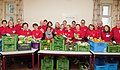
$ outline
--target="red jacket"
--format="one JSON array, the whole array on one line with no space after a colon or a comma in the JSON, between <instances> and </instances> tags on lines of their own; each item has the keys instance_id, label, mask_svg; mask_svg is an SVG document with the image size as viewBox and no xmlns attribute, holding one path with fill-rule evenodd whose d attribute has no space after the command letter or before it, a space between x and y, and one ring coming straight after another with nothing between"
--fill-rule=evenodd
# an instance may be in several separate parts
<instances>
[{"instance_id":1,"label":"red jacket","mask_svg":"<svg viewBox=\"0 0 120 70\"><path fill-rule=\"evenodd\" d=\"M15 26L16 31L17 35L22 28L22 26L18 24L15 25Z\"/></svg>"},{"instance_id":2,"label":"red jacket","mask_svg":"<svg viewBox=\"0 0 120 70\"><path fill-rule=\"evenodd\" d=\"M63 29L60 29L56 30L55 34L58 36L59 35L64 35L64 30Z\"/></svg>"},{"instance_id":3,"label":"red jacket","mask_svg":"<svg viewBox=\"0 0 120 70\"><path fill-rule=\"evenodd\" d=\"M75 30L74 32L74 36L76 33L79 37L80 38L84 38L84 36L83 31L78 30L80 31ZM75 43L76 41L80 41L74 38Z\"/></svg>"},{"instance_id":4,"label":"red jacket","mask_svg":"<svg viewBox=\"0 0 120 70\"><path fill-rule=\"evenodd\" d=\"M38 29L43 29L44 32L46 32L46 30L47 26L42 25L44 26L39 26Z\"/></svg>"},{"instance_id":5,"label":"red jacket","mask_svg":"<svg viewBox=\"0 0 120 70\"><path fill-rule=\"evenodd\" d=\"M97 27L97 32L98 30L99 37L101 37L101 33L103 32L103 28L105 27L101 26L103 27Z\"/></svg>"},{"instance_id":6,"label":"red jacket","mask_svg":"<svg viewBox=\"0 0 120 70\"><path fill-rule=\"evenodd\" d=\"M114 39L117 43L120 43L120 28L114 27L112 30L112 35Z\"/></svg>"},{"instance_id":7,"label":"red jacket","mask_svg":"<svg viewBox=\"0 0 120 70\"><path fill-rule=\"evenodd\" d=\"M104 40L106 42L110 42L111 40L111 36L112 38L111 32L109 33L102 32L101 35L102 40Z\"/></svg>"},{"instance_id":8,"label":"red jacket","mask_svg":"<svg viewBox=\"0 0 120 70\"><path fill-rule=\"evenodd\" d=\"M80 30L83 31L83 32L85 36L88 29L88 27L86 26L80 26Z\"/></svg>"},{"instance_id":9,"label":"red jacket","mask_svg":"<svg viewBox=\"0 0 120 70\"><path fill-rule=\"evenodd\" d=\"M42 38L43 36L42 31L38 29L39 30L33 30L32 32L32 36L36 38L37 39L38 38Z\"/></svg>"},{"instance_id":10,"label":"red jacket","mask_svg":"<svg viewBox=\"0 0 120 70\"><path fill-rule=\"evenodd\" d=\"M70 32L66 31L65 31L64 35L68 38L73 38L74 36L74 35L73 31L68 31Z\"/></svg>"},{"instance_id":11,"label":"red jacket","mask_svg":"<svg viewBox=\"0 0 120 70\"><path fill-rule=\"evenodd\" d=\"M5 27L1 26L0 29L0 38L3 36L1 35L7 32L5 32L7 27L8 26Z\"/></svg>"},{"instance_id":12,"label":"red jacket","mask_svg":"<svg viewBox=\"0 0 120 70\"><path fill-rule=\"evenodd\" d=\"M98 38L98 34L96 30L87 30L86 37L87 37L90 36L88 37Z\"/></svg>"},{"instance_id":13,"label":"red jacket","mask_svg":"<svg viewBox=\"0 0 120 70\"><path fill-rule=\"evenodd\" d=\"M27 36L31 36L32 34L31 30L29 29L26 30L22 29L19 31L19 35Z\"/></svg>"},{"instance_id":14,"label":"red jacket","mask_svg":"<svg viewBox=\"0 0 120 70\"><path fill-rule=\"evenodd\" d=\"M76 27L71 27L71 30L74 32L76 29Z\"/></svg>"},{"instance_id":15,"label":"red jacket","mask_svg":"<svg viewBox=\"0 0 120 70\"><path fill-rule=\"evenodd\" d=\"M7 27L5 30L5 33L12 34L16 34L16 29L15 28L11 28Z\"/></svg>"}]
</instances>

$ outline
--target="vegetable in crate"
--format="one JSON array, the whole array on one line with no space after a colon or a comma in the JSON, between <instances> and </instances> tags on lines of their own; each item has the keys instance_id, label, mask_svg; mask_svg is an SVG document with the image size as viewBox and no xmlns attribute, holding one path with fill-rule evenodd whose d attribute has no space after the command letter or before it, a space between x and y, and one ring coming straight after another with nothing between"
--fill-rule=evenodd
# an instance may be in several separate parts
<instances>
[{"instance_id":1,"label":"vegetable in crate","mask_svg":"<svg viewBox=\"0 0 120 70\"><path fill-rule=\"evenodd\" d=\"M42 50L50 50L51 42L50 40L42 40L40 44L41 51Z\"/></svg>"},{"instance_id":2,"label":"vegetable in crate","mask_svg":"<svg viewBox=\"0 0 120 70\"><path fill-rule=\"evenodd\" d=\"M19 40L18 43L31 43L32 39L33 40L32 36L19 36Z\"/></svg>"},{"instance_id":3,"label":"vegetable in crate","mask_svg":"<svg viewBox=\"0 0 120 70\"><path fill-rule=\"evenodd\" d=\"M79 38L78 34L76 34L74 35L75 39Z\"/></svg>"}]
</instances>

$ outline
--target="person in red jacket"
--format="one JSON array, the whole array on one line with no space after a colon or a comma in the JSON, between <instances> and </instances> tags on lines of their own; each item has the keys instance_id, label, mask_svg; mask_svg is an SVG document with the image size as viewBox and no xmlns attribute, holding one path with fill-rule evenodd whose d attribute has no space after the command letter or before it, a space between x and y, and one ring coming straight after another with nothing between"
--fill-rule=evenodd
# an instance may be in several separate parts
<instances>
[{"instance_id":1,"label":"person in red jacket","mask_svg":"<svg viewBox=\"0 0 120 70\"><path fill-rule=\"evenodd\" d=\"M114 39L114 41L112 42L120 43L120 20L118 20L116 21L116 25L113 29L112 27L112 35Z\"/></svg>"},{"instance_id":2,"label":"person in red jacket","mask_svg":"<svg viewBox=\"0 0 120 70\"><path fill-rule=\"evenodd\" d=\"M43 20L45 21L41 20L40 22L40 26L37 28L39 29L44 33L46 30L47 26L46 23L47 25L47 20Z\"/></svg>"},{"instance_id":3,"label":"person in red jacket","mask_svg":"<svg viewBox=\"0 0 120 70\"><path fill-rule=\"evenodd\" d=\"M49 26L48 26L45 33L44 34L44 38L47 40L52 40L54 36L53 31L52 33L52 28Z\"/></svg>"},{"instance_id":4,"label":"person in red jacket","mask_svg":"<svg viewBox=\"0 0 120 70\"><path fill-rule=\"evenodd\" d=\"M6 20L2 20L2 26L0 28L0 39L3 33L4 35L5 31L6 27L7 29L7 21Z\"/></svg>"},{"instance_id":5,"label":"person in red jacket","mask_svg":"<svg viewBox=\"0 0 120 70\"><path fill-rule=\"evenodd\" d=\"M64 26L64 31L67 31L67 21L65 20L64 19L62 23Z\"/></svg>"},{"instance_id":6,"label":"person in red jacket","mask_svg":"<svg viewBox=\"0 0 120 70\"><path fill-rule=\"evenodd\" d=\"M98 21L97 26L97 30L99 34L99 37L103 31L104 25L103 27L103 22L102 21Z\"/></svg>"},{"instance_id":7,"label":"person in red jacket","mask_svg":"<svg viewBox=\"0 0 120 70\"><path fill-rule=\"evenodd\" d=\"M69 25L68 24L66 29L68 30L66 31L65 32L64 34L67 39L73 39L74 35L73 31L71 31L71 26Z\"/></svg>"},{"instance_id":8,"label":"person in red jacket","mask_svg":"<svg viewBox=\"0 0 120 70\"><path fill-rule=\"evenodd\" d=\"M20 29L21 31L23 20L19 19L17 20L17 24L15 25L16 33L19 33Z\"/></svg>"},{"instance_id":9,"label":"person in red jacket","mask_svg":"<svg viewBox=\"0 0 120 70\"><path fill-rule=\"evenodd\" d=\"M32 36L34 39L38 39L41 40L43 36L43 35L42 31L38 29L38 25L39 24L35 23L33 25L34 30L32 32Z\"/></svg>"},{"instance_id":10,"label":"person in red jacket","mask_svg":"<svg viewBox=\"0 0 120 70\"><path fill-rule=\"evenodd\" d=\"M63 30L64 26L65 25L61 24L60 29L56 30L55 32L56 36L63 35L64 35L64 28Z\"/></svg>"},{"instance_id":11,"label":"person in red jacket","mask_svg":"<svg viewBox=\"0 0 120 70\"><path fill-rule=\"evenodd\" d=\"M72 21L72 25L71 29L74 33L74 31L76 28L76 21Z\"/></svg>"},{"instance_id":12,"label":"person in red jacket","mask_svg":"<svg viewBox=\"0 0 120 70\"><path fill-rule=\"evenodd\" d=\"M98 34L96 30L95 31L95 26L92 24L91 23L88 27L88 29L86 35L87 38L98 38Z\"/></svg>"},{"instance_id":13,"label":"person in red jacket","mask_svg":"<svg viewBox=\"0 0 120 70\"><path fill-rule=\"evenodd\" d=\"M5 33L8 34L16 34L16 28L15 30L13 21L9 21L8 23L8 27L5 29Z\"/></svg>"},{"instance_id":14,"label":"person in red jacket","mask_svg":"<svg viewBox=\"0 0 120 70\"><path fill-rule=\"evenodd\" d=\"M105 25L101 34L101 39L105 41L106 42L110 42L111 40L112 34L111 36L110 27L107 25Z\"/></svg>"},{"instance_id":15,"label":"person in red jacket","mask_svg":"<svg viewBox=\"0 0 120 70\"><path fill-rule=\"evenodd\" d=\"M80 30L83 31L84 35L85 35L88 29L87 25L86 27L85 24L85 20L83 18L81 21Z\"/></svg>"},{"instance_id":16,"label":"person in red jacket","mask_svg":"<svg viewBox=\"0 0 120 70\"><path fill-rule=\"evenodd\" d=\"M22 29L19 31L19 35L26 36L31 36L32 34L31 30L29 29L28 28L28 23L23 23L22 25Z\"/></svg>"},{"instance_id":17,"label":"person in red jacket","mask_svg":"<svg viewBox=\"0 0 120 70\"><path fill-rule=\"evenodd\" d=\"M80 41L83 40L84 36L83 32L80 30L80 24L76 24L76 30L74 30L74 42ZM77 34L77 38L76 36Z\"/></svg>"},{"instance_id":18,"label":"person in red jacket","mask_svg":"<svg viewBox=\"0 0 120 70\"><path fill-rule=\"evenodd\" d=\"M61 23L57 22L55 24L55 33L57 29L58 31L60 28L60 24Z\"/></svg>"}]
</instances>

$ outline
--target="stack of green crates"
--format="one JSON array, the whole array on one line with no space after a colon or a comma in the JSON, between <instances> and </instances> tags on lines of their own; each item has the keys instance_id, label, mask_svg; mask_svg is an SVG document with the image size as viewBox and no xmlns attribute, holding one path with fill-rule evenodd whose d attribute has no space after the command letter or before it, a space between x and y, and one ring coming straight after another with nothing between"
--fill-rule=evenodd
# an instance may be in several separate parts
<instances>
[{"instance_id":1,"label":"stack of green crates","mask_svg":"<svg viewBox=\"0 0 120 70\"><path fill-rule=\"evenodd\" d=\"M77 43L76 45L74 42L73 46L69 45L65 46L65 51L77 51L78 49Z\"/></svg>"},{"instance_id":2,"label":"stack of green crates","mask_svg":"<svg viewBox=\"0 0 120 70\"><path fill-rule=\"evenodd\" d=\"M49 56L44 56L43 60L42 58L41 61L41 70L54 70L54 58Z\"/></svg>"},{"instance_id":3,"label":"stack of green crates","mask_svg":"<svg viewBox=\"0 0 120 70\"><path fill-rule=\"evenodd\" d=\"M7 35L3 35L2 38L2 50L3 52L10 51L16 51L17 44L18 40L18 35L16 34L12 34L8 36Z\"/></svg>"},{"instance_id":4,"label":"stack of green crates","mask_svg":"<svg viewBox=\"0 0 120 70\"><path fill-rule=\"evenodd\" d=\"M53 49L52 44L53 43L49 42L51 40L42 40L40 43L40 50L52 50Z\"/></svg>"},{"instance_id":5,"label":"stack of green crates","mask_svg":"<svg viewBox=\"0 0 120 70\"><path fill-rule=\"evenodd\" d=\"M90 50L90 45L86 42L82 42L84 43L80 43L76 44L78 45L78 51L85 52L89 52Z\"/></svg>"},{"instance_id":6,"label":"stack of green crates","mask_svg":"<svg viewBox=\"0 0 120 70\"><path fill-rule=\"evenodd\" d=\"M111 52L115 53L116 52L120 52L120 45L118 44L108 43L107 52Z\"/></svg>"},{"instance_id":7,"label":"stack of green crates","mask_svg":"<svg viewBox=\"0 0 120 70\"><path fill-rule=\"evenodd\" d=\"M18 51L31 50L31 42L33 38L30 36L19 36L18 46L17 50L18 48Z\"/></svg>"},{"instance_id":8,"label":"stack of green crates","mask_svg":"<svg viewBox=\"0 0 120 70\"><path fill-rule=\"evenodd\" d=\"M64 45L65 41L63 36L61 35L59 36L55 36L52 42L53 46L53 50L62 51L64 51Z\"/></svg>"},{"instance_id":9,"label":"stack of green crates","mask_svg":"<svg viewBox=\"0 0 120 70\"><path fill-rule=\"evenodd\" d=\"M58 57L57 60L57 69L55 70L69 70L69 61L66 57L62 56L60 57Z\"/></svg>"}]
</instances>

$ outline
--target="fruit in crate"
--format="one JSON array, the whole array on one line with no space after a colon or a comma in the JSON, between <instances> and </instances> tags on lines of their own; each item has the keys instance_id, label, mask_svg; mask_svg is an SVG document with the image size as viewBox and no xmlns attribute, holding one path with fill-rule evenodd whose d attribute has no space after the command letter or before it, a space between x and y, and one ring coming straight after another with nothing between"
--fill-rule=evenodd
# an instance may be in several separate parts
<instances>
[{"instance_id":1,"label":"fruit in crate","mask_svg":"<svg viewBox=\"0 0 120 70\"><path fill-rule=\"evenodd\" d=\"M41 49L42 50L46 50L50 49L51 42L48 40L42 40L41 43L41 47L40 45Z\"/></svg>"},{"instance_id":2,"label":"fruit in crate","mask_svg":"<svg viewBox=\"0 0 120 70\"><path fill-rule=\"evenodd\" d=\"M19 36L19 40L18 43L31 43L32 39L33 40L32 36Z\"/></svg>"},{"instance_id":3,"label":"fruit in crate","mask_svg":"<svg viewBox=\"0 0 120 70\"><path fill-rule=\"evenodd\" d=\"M92 41L97 42L105 42L105 41L100 39L94 38L93 37Z\"/></svg>"},{"instance_id":4,"label":"fruit in crate","mask_svg":"<svg viewBox=\"0 0 120 70\"><path fill-rule=\"evenodd\" d=\"M79 42L81 41L77 42L78 46L88 46L90 45L86 42Z\"/></svg>"}]
</instances>

